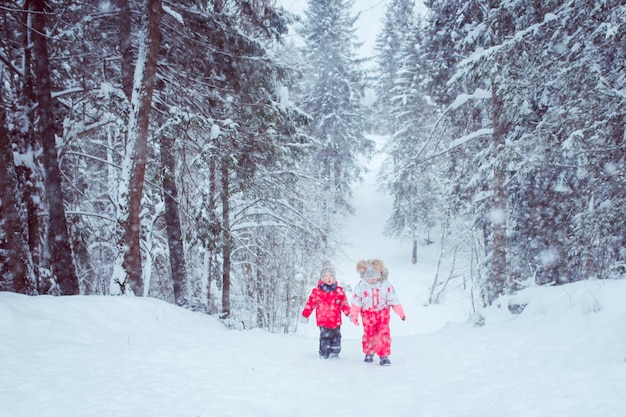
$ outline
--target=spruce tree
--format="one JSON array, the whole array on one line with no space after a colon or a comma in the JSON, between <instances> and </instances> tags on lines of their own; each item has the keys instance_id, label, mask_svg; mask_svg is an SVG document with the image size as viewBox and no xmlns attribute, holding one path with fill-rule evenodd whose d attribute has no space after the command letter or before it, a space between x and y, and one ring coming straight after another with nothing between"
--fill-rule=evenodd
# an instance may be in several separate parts
<instances>
[{"instance_id":1,"label":"spruce tree","mask_svg":"<svg viewBox=\"0 0 626 417\"><path fill-rule=\"evenodd\" d=\"M376 38L375 48L376 54L376 69L375 86L376 100L375 105L379 128L382 133L392 134L394 130L394 120L390 113L393 106L394 89L402 64L403 54L413 52L405 50L407 45L416 46L418 40L413 38L415 34L413 30L414 10L414 0L393 0L387 6L382 21L383 26Z\"/></svg>"},{"instance_id":2,"label":"spruce tree","mask_svg":"<svg viewBox=\"0 0 626 417\"><path fill-rule=\"evenodd\" d=\"M361 102L364 87L363 74L359 67L354 51L355 44L354 25L356 18L349 15L353 2L348 0L309 0L303 31L306 44L303 53L306 65L304 69L304 95L301 105L311 118L307 133L320 143L311 168L322 185L322 198L327 206L324 210L329 213L345 210L350 211L351 184L360 177L361 169L358 159L359 155L367 154L373 147L372 142L365 138L363 130L363 117L364 111Z\"/></svg>"}]
</instances>

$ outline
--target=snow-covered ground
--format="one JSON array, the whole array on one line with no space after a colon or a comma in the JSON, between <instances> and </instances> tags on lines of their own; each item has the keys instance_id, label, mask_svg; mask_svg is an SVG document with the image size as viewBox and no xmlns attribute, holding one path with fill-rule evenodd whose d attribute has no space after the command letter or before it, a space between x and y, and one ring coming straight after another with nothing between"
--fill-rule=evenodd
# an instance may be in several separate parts
<instances>
[{"instance_id":1,"label":"snow-covered ground","mask_svg":"<svg viewBox=\"0 0 626 417\"><path fill-rule=\"evenodd\" d=\"M373 170L354 194L357 216L347 224L340 238L348 242L333 260L340 280L350 287L358 282L354 265L361 258L379 257L385 262L409 318L404 323L392 314L392 365L364 364L360 346L361 329L344 320L342 353L338 360L320 360L317 353L318 331L313 321L301 326L297 334L269 334L259 330L248 331L228 330L213 317L178 308L156 299L119 297L32 297L0 292L0 417L219 417L378 416L399 417L623 417L626 412L626 280L581 282L561 287L528 288L514 298L528 305L521 315L511 315L505 305L484 310L485 326L475 328L466 318L473 312L466 296L453 290L440 305L425 306L436 263L437 245L421 246L418 265L410 264L410 244L383 238L382 233L390 202L373 184L380 157L371 162Z\"/></svg>"}]
</instances>

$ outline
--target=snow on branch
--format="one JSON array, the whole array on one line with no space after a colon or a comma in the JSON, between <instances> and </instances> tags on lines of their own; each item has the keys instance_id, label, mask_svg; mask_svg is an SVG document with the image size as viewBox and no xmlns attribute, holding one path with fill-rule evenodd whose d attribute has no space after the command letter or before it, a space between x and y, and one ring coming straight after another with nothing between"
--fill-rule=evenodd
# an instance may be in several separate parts
<instances>
[{"instance_id":1,"label":"snow on branch","mask_svg":"<svg viewBox=\"0 0 626 417\"><path fill-rule=\"evenodd\" d=\"M173 10L169 7L163 4L162 8L165 13L171 16L176 20L182 25L184 26L184 20L181 14Z\"/></svg>"},{"instance_id":2,"label":"snow on branch","mask_svg":"<svg viewBox=\"0 0 626 417\"><path fill-rule=\"evenodd\" d=\"M426 160L431 159L443 155L464 144L471 140L479 137L492 135L494 131L493 128L482 128L456 139L454 139L448 148L437 153L429 156L424 159Z\"/></svg>"},{"instance_id":3,"label":"snow on branch","mask_svg":"<svg viewBox=\"0 0 626 417\"><path fill-rule=\"evenodd\" d=\"M113 223L117 220L116 219L112 217L105 214L95 212L79 211L68 210L66 213L68 216L73 215L71 216L91 217L95 217L103 219Z\"/></svg>"},{"instance_id":4,"label":"snow on branch","mask_svg":"<svg viewBox=\"0 0 626 417\"><path fill-rule=\"evenodd\" d=\"M468 101L474 99L490 99L492 95L491 91L477 88L473 94L459 94L454 101L449 107L449 109L455 110L459 107L464 104Z\"/></svg>"},{"instance_id":5,"label":"snow on branch","mask_svg":"<svg viewBox=\"0 0 626 417\"><path fill-rule=\"evenodd\" d=\"M10 59L1 51L0 52L0 61L4 63L11 70L21 77L24 75L22 71L12 63Z\"/></svg>"},{"instance_id":6,"label":"snow on branch","mask_svg":"<svg viewBox=\"0 0 626 417\"><path fill-rule=\"evenodd\" d=\"M492 95L491 91L478 88L471 94L462 94L458 95L454 102L443 111L436 122L430 135L416 155L411 159L419 160L419 158L425 151L432 138L435 131L440 122L449 111L456 109L470 100L477 99L490 99ZM474 137L476 137L471 135L464 136L464 138L469 137L468 140ZM443 154L453 148L454 147L442 152ZM482 129L477 132L479 132L486 129ZM441 155L439 154L434 156Z\"/></svg>"},{"instance_id":7,"label":"snow on branch","mask_svg":"<svg viewBox=\"0 0 626 417\"><path fill-rule=\"evenodd\" d=\"M547 13L542 22L531 25L524 29L517 32L511 37L499 44L490 47L486 49L480 47L468 57L459 62L458 66L459 70L452 76L446 84L451 85L459 79L465 77L471 66L482 60L491 58L499 51L515 45L524 40L528 34L536 33L543 26L559 19L566 19L571 12L576 10L568 2L562 6L558 14L552 13Z\"/></svg>"},{"instance_id":8,"label":"snow on branch","mask_svg":"<svg viewBox=\"0 0 626 417\"><path fill-rule=\"evenodd\" d=\"M472 139L484 136L488 136L493 134L494 130L493 128L483 128L478 130L477 130L466 135L456 139L452 142L447 151L449 151L459 146L464 144Z\"/></svg>"},{"instance_id":9,"label":"snow on branch","mask_svg":"<svg viewBox=\"0 0 626 417\"><path fill-rule=\"evenodd\" d=\"M62 91L52 93L52 98L57 98L70 94L83 92L85 90L81 87L72 87L74 88L69 88Z\"/></svg>"}]
</instances>

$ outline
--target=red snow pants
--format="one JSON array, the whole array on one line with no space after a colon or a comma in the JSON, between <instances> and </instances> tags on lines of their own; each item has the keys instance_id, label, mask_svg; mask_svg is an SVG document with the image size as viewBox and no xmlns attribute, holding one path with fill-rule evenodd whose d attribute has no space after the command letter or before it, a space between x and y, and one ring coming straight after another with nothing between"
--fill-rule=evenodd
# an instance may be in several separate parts
<instances>
[{"instance_id":1,"label":"red snow pants","mask_svg":"<svg viewBox=\"0 0 626 417\"><path fill-rule=\"evenodd\" d=\"M390 321L390 311L388 307L378 311L367 310L361 311L362 321L364 329L364 333L362 339L363 352L366 354L376 354L380 356L389 356L391 351L390 349L391 343L390 329L389 325Z\"/></svg>"}]
</instances>

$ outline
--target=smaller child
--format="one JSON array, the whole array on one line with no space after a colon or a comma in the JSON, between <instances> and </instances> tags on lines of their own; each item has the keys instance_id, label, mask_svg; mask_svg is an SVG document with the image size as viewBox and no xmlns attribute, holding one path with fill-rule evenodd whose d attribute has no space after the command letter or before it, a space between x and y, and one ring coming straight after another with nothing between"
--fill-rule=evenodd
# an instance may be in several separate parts
<instances>
[{"instance_id":1,"label":"smaller child","mask_svg":"<svg viewBox=\"0 0 626 417\"><path fill-rule=\"evenodd\" d=\"M317 325L320 329L319 350L320 358L326 359L331 358L337 358L341 350L341 326L342 322L341 313L349 317L350 307L346 295L342 287L338 285L335 276L335 270L330 263L325 263L321 271L318 286L313 289L308 299L302 312L303 317L308 318L314 309L316 310L316 321Z\"/></svg>"},{"instance_id":2,"label":"smaller child","mask_svg":"<svg viewBox=\"0 0 626 417\"><path fill-rule=\"evenodd\" d=\"M391 364L389 357L391 352L390 317L390 307L403 321L407 318L394 288L387 280L388 272L380 259L371 259L367 261L362 260L357 263L357 270L360 274L361 280L354 289L351 310L351 320L355 325L359 326L358 317L361 313L364 330L362 338L362 347L365 354L365 362L373 362L374 353L380 356L380 365L387 366Z\"/></svg>"}]
</instances>

